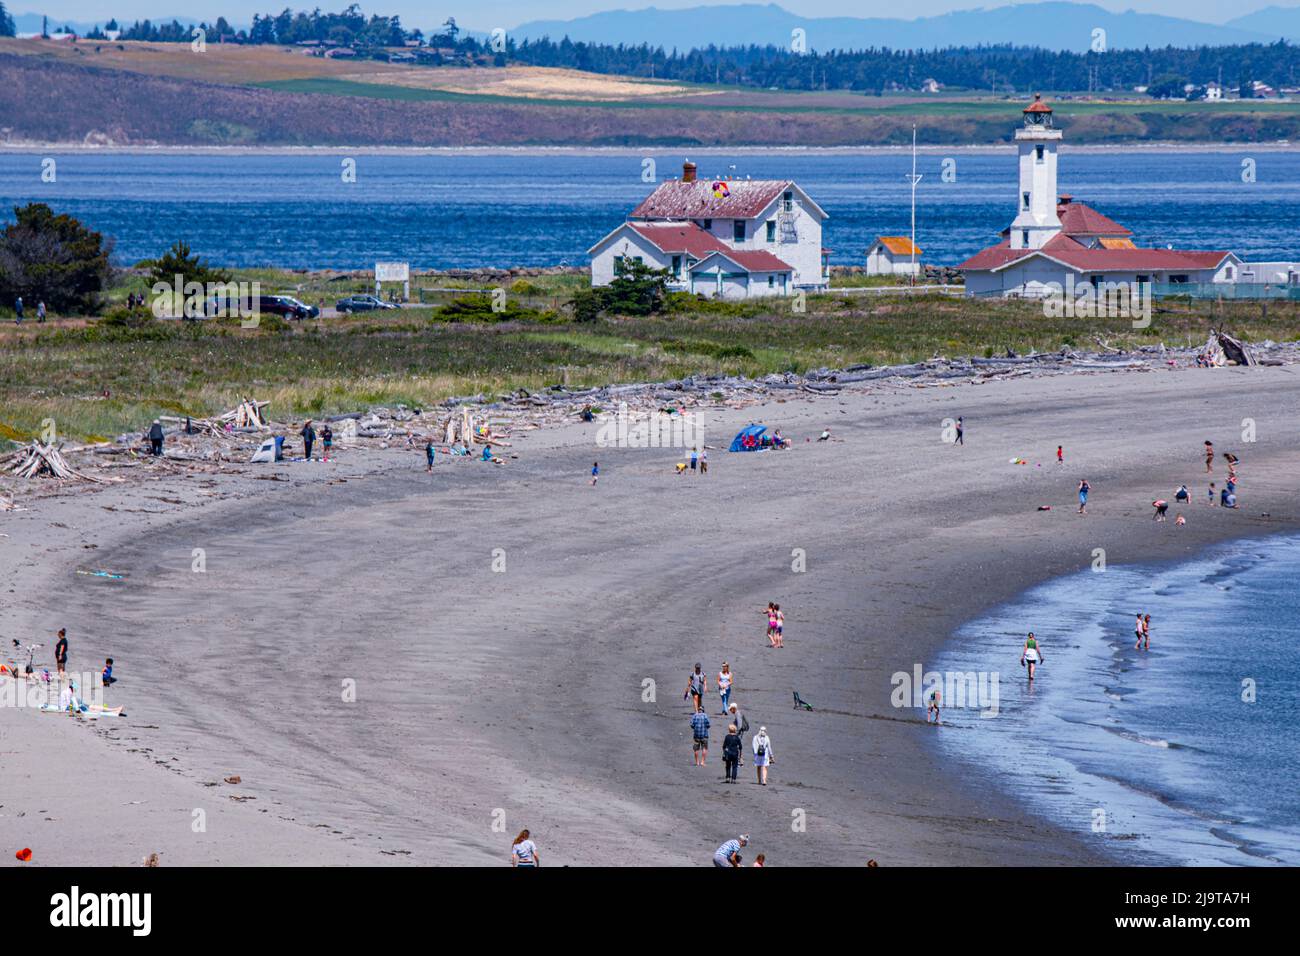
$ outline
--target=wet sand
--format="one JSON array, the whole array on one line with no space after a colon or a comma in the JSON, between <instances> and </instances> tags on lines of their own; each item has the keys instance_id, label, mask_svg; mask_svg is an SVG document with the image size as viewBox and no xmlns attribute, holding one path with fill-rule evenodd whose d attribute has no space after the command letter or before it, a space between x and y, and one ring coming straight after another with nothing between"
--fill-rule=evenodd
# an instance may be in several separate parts
<instances>
[{"instance_id":1,"label":"wet sand","mask_svg":"<svg viewBox=\"0 0 1300 956\"><path fill-rule=\"evenodd\" d=\"M163 863L337 863L504 864L515 831L530 827L547 865L707 865L713 847L743 831L774 865L1083 864L1124 859L1124 847L1056 830L936 751L934 734L978 732L926 726L923 713L890 705L890 674L927 664L959 624L1048 577L1089 566L1099 546L1111 564L1190 555L1216 540L1295 528L1300 380L1292 367L1113 373L803 398L705 417L710 475L674 475L675 450L595 448L595 424L529 433L505 466L441 459L430 478L420 451L344 452L336 463L264 466L291 480L222 479L216 489L180 479L30 502L31 511L0 517L0 570L8 583L2 635L52 642L58 626L70 628L73 670L87 670L113 655L121 682L107 692L130 716L91 724L23 710L0 711L6 789L0 800L0 842L33 847L36 863L128 865L157 850ZM771 734L776 759L769 787L756 786L748 759L736 787L720 783L723 721L710 691L714 749L704 770L692 767L684 683L697 660L714 676L725 659L736 673L735 701ZM1238 512L1205 508L1204 438L1243 457ZM740 455L723 451L737 426L759 419L796 441L789 452ZM1194 494L1185 528L1150 521L1150 502L1186 482ZM771 599L786 610L786 649L767 649L762 608ZM963 415L966 446L943 443L942 420ZM1094 487L1087 517L1076 515L1075 485L1085 475ZM120 582L75 574L92 565L126 574ZM1257 443L1239 442L1246 417L1256 420ZM1019 645L1009 646L1006 673L1018 678ZM792 710L793 689L815 705L812 713ZM193 834L194 809L206 810L207 832ZM192 571L194 548L204 549L206 572ZM599 486L588 483L592 460L602 463ZM805 442L828 425L834 440ZM807 570L791 570L801 548Z\"/></svg>"}]
</instances>

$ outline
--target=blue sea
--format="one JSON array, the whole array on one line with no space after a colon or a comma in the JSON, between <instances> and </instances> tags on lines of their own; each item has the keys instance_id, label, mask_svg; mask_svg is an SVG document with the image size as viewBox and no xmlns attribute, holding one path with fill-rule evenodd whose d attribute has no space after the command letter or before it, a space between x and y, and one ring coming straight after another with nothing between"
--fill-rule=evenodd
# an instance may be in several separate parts
<instances>
[{"instance_id":1,"label":"blue sea","mask_svg":"<svg viewBox=\"0 0 1300 956\"><path fill-rule=\"evenodd\" d=\"M949 709L937 741L948 761L968 767L993 786L1009 791L1026 807L1127 862L1142 864L1233 865L1300 864L1300 605L1295 591L1300 575L1300 537L1286 536L1222 545L1187 563L1089 570L1047 583L959 630L932 671L999 671L1000 698L997 716L981 720L976 709ZM1045 660L1031 689L1018 662L1025 634L1032 629L1041 639ZM1151 650L1134 651L1133 621L1138 612L1151 615Z\"/></svg>"},{"instance_id":2,"label":"blue sea","mask_svg":"<svg viewBox=\"0 0 1300 956\"><path fill-rule=\"evenodd\" d=\"M416 268L585 265L587 249L616 225L654 186L641 178L648 157L659 179L678 176L684 154L560 151L533 153L438 152L370 154L329 151L298 154L54 151L56 181L42 181L42 153L0 151L0 209L7 220L11 206L37 200L74 215L115 240L120 265L152 257L181 237L204 256L221 265L361 269L379 260L409 261ZM1139 245L1232 250L1249 259L1300 259L1300 151L1066 150L1061 155L1058 187L1130 227ZM909 156L906 152L690 151L703 177L793 178L831 214L823 237L835 264L860 264L874 236L909 232ZM922 154L918 163L918 241L928 262L953 265L993 241L1016 213L1015 153L958 152ZM356 162L356 182L343 182L342 161L352 155ZM1253 159L1255 182L1244 182L1242 162Z\"/></svg>"}]
</instances>

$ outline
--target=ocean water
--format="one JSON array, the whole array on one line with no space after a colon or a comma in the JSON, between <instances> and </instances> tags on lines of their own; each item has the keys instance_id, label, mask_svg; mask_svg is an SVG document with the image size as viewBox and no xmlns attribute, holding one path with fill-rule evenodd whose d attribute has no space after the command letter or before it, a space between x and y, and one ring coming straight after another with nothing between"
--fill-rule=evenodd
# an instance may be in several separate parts
<instances>
[{"instance_id":1,"label":"ocean water","mask_svg":"<svg viewBox=\"0 0 1300 956\"><path fill-rule=\"evenodd\" d=\"M654 186L641 180L646 157L660 179L680 175L682 152L596 152L356 154L356 182L342 182L344 151L294 154L126 153L79 151L47 154L55 163L56 181L43 182L41 153L0 151L0 210L37 199L72 214L116 240L117 261L125 265L157 254L180 237L213 261L230 266L273 265L296 268L369 268L377 260L408 260L416 269L586 264L586 250L615 226ZM1300 151L1063 151L1058 187L1128 226L1140 245L1230 250L1250 259L1300 259ZM906 152L688 151L703 177L793 178L830 214L823 237L835 264L860 264L874 236L909 232L909 156ZM918 160L918 243L931 263L954 264L995 240L1016 213L1015 153L925 153ZM1254 182L1243 182L1243 160L1254 160ZM945 160L951 160L955 181L944 180Z\"/></svg>"},{"instance_id":2,"label":"ocean water","mask_svg":"<svg viewBox=\"0 0 1300 956\"><path fill-rule=\"evenodd\" d=\"M998 715L981 719L976 710L950 709L935 743L947 757L1014 795L1027 807L1131 864L1300 865L1300 608L1295 589L1300 576L1300 536L1283 536L1226 544L1183 564L1111 567L1101 573L1086 571L1044 584L958 631L932 670L1000 671ZM1041 639L1045 660L1031 689L1018 662L1024 637L1030 629ZM1151 614L1151 650L1133 651L1133 621L1138 611Z\"/></svg>"}]
</instances>

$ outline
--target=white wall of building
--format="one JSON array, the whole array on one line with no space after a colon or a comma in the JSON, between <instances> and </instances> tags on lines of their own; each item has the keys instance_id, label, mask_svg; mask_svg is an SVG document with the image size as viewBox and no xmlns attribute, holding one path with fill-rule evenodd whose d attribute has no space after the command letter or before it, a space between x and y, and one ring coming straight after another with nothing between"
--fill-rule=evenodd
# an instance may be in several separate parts
<instances>
[{"instance_id":1,"label":"white wall of building","mask_svg":"<svg viewBox=\"0 0 1300 956\"><path fill-rule=\"evenodd\" d=\"M618 257L639 258L650 267L658 269L671 268L672 256L663 253L629 227L624 227L600 248L593 257L591 266L593 287L608 285L615 277L615 262ZM683 256L683 278L685 275L685 257Z\"/></svg>"},{"instance_id":2,"label":"white wall of building","mask_svg":"<svg viewBox=\"0 0 1300 956\"><path fill-rule=\"evenodd\" d=\"M877 243L869 251L866 262L866 270L868 275L904 275L919 274L921 270L921 261L919 257L913 263L911 255L896 255L881 243Z\"/></svg>"}]
</instances>

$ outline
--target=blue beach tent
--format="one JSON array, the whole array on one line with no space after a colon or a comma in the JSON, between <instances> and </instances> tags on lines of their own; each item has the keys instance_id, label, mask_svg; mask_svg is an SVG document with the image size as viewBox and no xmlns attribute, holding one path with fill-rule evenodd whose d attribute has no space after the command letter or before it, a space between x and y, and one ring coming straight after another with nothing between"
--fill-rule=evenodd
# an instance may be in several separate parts
<instances>
[{"instance_id":1,"label":"blue beach tent","mask_svg":"<svg viewBox=\"0 0 1300 956\"><path fill-rule=\"evenodd\" d=\"M762 437L766 430L766 426L753 424L751 423L737 434L730 445L729 452L748 452L762 450Z\"/></svg>"}]
</instances>

